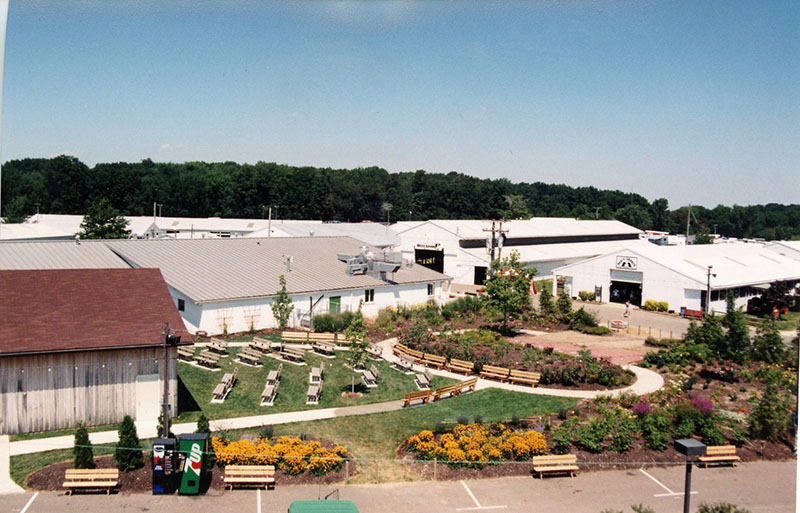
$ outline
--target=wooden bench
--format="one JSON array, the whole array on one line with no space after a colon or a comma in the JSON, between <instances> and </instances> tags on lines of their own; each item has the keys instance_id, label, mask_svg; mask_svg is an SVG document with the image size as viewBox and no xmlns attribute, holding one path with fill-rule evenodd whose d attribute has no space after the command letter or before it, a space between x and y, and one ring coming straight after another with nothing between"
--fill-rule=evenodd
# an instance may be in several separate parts
<instances>
[{"instance_id":1,"label":"wooden bench","mask_svg":"<svg viewBox=\"0 0 800 513\"><path fill-rule=\"evenodd\" d=\"M68 494L71 496L75 489L105 489L107 494L110 495L111 491L119 485L119 469L66 469L65 474L65 480L62 486L66 489Z\"/></svg>"},{"instance_id":2,"label":"wooden bench","mask_svg":"<svg viewBox=\"0 0 800 513\"><path fill-rule=\"evenodd\" d=\"M297 332L285 331L281 333L281 343L299 343L304 344L308 342L308 332Z\"/></svg>"},{"instance_id":3,"label":"wooden bench","mask_svg":"<svg viewBox=\"0 0 800 513\"><path fill-rule=\"evenodd\" d=\"M195 352L194 347L179 347L177 351L177 355L178 359L189 362L194 360Z\"/></svg>"},{"instance_id":4,"label":"wooden bench","mask_svg":"<svg viewBox=\"0 0 800 513\"><path fill-rule=\"evenodd\" d=\"M446 361L446 357L425 353L422 358L421 363L427 367L434 367L438 369L444 368Z\"/></svg>"},{"instance_id":5,"label":"wooden bench","mask_svg":"<svg viewBox=\"0 0 800 513\"><path fill-rule=\"evenodd\" d=\"M701 310L684 309L682 312L683 312L683 317L685 318L689 318L702 319L704 314L705 313Z\"/></svg>"},{"instance_id":6,"label":"wooden bench","mask_svg":"<svg viewBox=\"0 0 800 513\"><path fill-rule=\"evenodd\" d=\"M250 365L255 366L259 366L263 353L255 349L249 347L245 347L240 350L237 356L240 362Z\"/></svg>"},{"instance_id":7,"label":"wooden bench","mask_svg":"<svg viewBox=\"0 0 800 513\"><path fill-rule=\"evenodd\" d=\"M519 383L530 384L533 388L538 384L541 377L540 373L526 371L516 370L511 369L509 377L509 382L514 383Z\"/></svg>"},{"instance_id":8,"label":"wooden bench","mask_svg":"<svg viewBox=\"0 0 800 513\"><path fill-rule=\"evenodd\" d=\"M573 454L568 454L564 455L558 455L536 456L532 458L534 472L538 473L541 480L545 473L555 473L566 472L570 474L570 477L574 477L574 475L579 469L577 465L577 457Z\"/></svg>"},{"instance_id":9,"label":"wooden bench","mask_svg":"<svg viewBox=\"0 0 800 513\"><path fill-rule=\"evenodd\" d=\"M318 404L321 393L321 385L312 385L308 387L307 396L307 405L314 405Z\"/></svg>"},{"instance_id":10,"label":"wooden bench","mask_svg":"<svg viewBox=\"0 0 800 513\"><path fill-rule=\"evenodd\" d=\"M278 382L280 381L283 363L280 363L277 369L269 371L267 379L267 384L269 384L277 386Z\"/></svg>"},{"instance_id":11,"label":"wooden bench","mask_svg":"<svg viewBox=\"0 0 800 513\"><path fill-rule=\"evenodd\" d=\"M274 488L275 480L275 467L270 465L229 465L225 467L223 480L226 488L230 487L231 491L234 486L254 486L259 487L263 486L266 491L270 487Z\"/></svg>"},{"instance_id":12,"label":"wooden bench","mask_svg":"<svg viewBox=\"0 0 800 513\"><path fill-rule=\"evenodd\" d=\"M228 347L228 343L222 339L211 337L209 345L208 343L208 348L213 351L217 352L221 354L226 354Z\"/></svg>"},{"instance_id":13,"label":"wooden bench","mask_svg":"<svg viewBox=\"0 0 800 513\"><path fill-rule=\"evenodd\" d=\"M510 369L506 368L488 365L484 365L480 373L481 378L491 379L495 379L503 382L507 380L510 373Z\"/></svg>"},{"instance_id":14,"label":"wooden bench","mask_svg":"<svg viewBox=\"0 0 800 513\"><path fill-rule=\"evenodd\" d=\"M313 367L309 374L309 383L314 384L321 384L324 379L324 370L325 366L324 362L321 362L319 367Z\"/></svg>"},{"instance_id":15,"label":"wooden bench","mask_svg":"<svg viewBox=\"0 0 800 513\"><path fill-rule=\"evenodd\" d=\"M212 403L219 403L223 402L235 384L238 371L238 367L235 367L233 373L226 373L221 380L221 381L215 388L212 393Z\"/></svg>"},{"instance_id":16,"label":"wooden bench","mask_svg":"<svg viewBox=\"0 0 800 513\"><path fill-rule=\"evenodd\" d=\"M209 368L213 368L218 367L218 363L221 355L212 352L208 350L203 350L194 358L198 363Z\"/></svg>"},{"instance_id":17,"label":"wooden bench","mask_svg":"<svg viewBox=\"0 0 800 513\"><path fill-rule=\"evenodd\" d=\"M740 461L740 457L736 455L736 447L732 445L724 445L720 446L707 446L705 455L699 457L699 461L704 464L704 468L707 468L709 463L731 463L732 466L736 466L736 462Z\"/></svg>"},{"instance_id":18,"label":"wooden bench","mask_svg":"<svg viewBox=\"0 0 800 513\"><path fill-rule=\"evenodd\" d=\"M273 385L268 380L261 394L261 406L273 406L277 393L278 385L276 381Z\"/></svg>"},{"instance_id":19,"label":"wooden bench","mask_svg":"<svg viewBox=\"0 0 800 513\"><path fill-rule=\"evenodd\" d=\"M414 363L413 359L405 355L399 355L396 365L399 369L404 372L409 372L413 371L413 367Z\"/></svg>"},{"instance_id":20,"label":"wooden bench","mask_svg":"<svg viewBox=\"0 0 800 513\"><path fill-rule=\"evenodd\" d=\"M379 374L377 369L373 363L368 371L367 369L362 375L362 380L368 388L374 388L378 387L378 380Z\"/></svg>"},{"instance_id":21,"label":"wooden bench","mask_svg":"<svg viewBox=\"0 0 800 513\"><path fill-rule=\"evenodd\" d=\"M279 353L281 357L287 359L300 362L304 361L305 353L304 349L285 347Z\"/></svg>"},{"instance_id":22,"label":"wooden bench","mask_svg":"<svg viewBox=\"0 0 800 513\"><path fill-rule=\"evenodd\" d=\"M415 380L416 384L419 390L429 390L431 385L432 377L430 370L426 369L422 374L415 374Z\"/></svg>"},{"instance_id":23,"label":"wooden bench","mask_svg":"<svg viewBox=\"0 0 800 513\"><path fill-rule=\"evenodd\" d=\"M422 361L424 354L423 352L411 349L404 345L399 343L398 343L393 346L393 352L397 357L405 356L412 360L415 363L419 363Z\"/></svg>"},{"instance_id":24,"label":"wooden bench","mask_svg":"<svg viewBox=\"0 0 800 513\"><path fill-rule=\"evenodd\" d=\"M366 348L366 352L374 359L381 359L382 357L382 349L380 346L374 345L370 345L370 346Z\"/></svg>"},{"instance_id":25,"label":"wooden bench","mask_svg":"<svg viewBox=\"0 0 800 513\"><path fill-rule=\"evenodd\" d=\"M258 337L253 337L253 339L249 345L249 347L255 350L259 351L263 353L268 353L272 351L273 344L270 340Z\"/></svg>"},{"instance_id":26,"label":"wooden bench","mask_svg":"<svg viewBox=\"0 0 800 513\"><path fill-rule=\"evenodd\" d=\"M466 374L471 374L474 369L474 363L469 361L454 359L451 358L447 364L446 369L451 372L461 373Z\"/></svg>"},{"instance_id":27,"label":"wooden bench","mask_svg":"<svg viewBox=\"0 0 800 513\"><path fill-rule=\"evenodd\" d=\"M308 341L312 344L316 342L323 342L335 345L337 342L337 338L338 338L336 333L320 332L309 332L308 335Z\"/></svg>"},{"instance_id":28,"label":"wooden bench","mask_svg":"<svg viewBox=\"0 0 800 513\"><path fill-rule=\"evenodd\" d=\"M472 378L467 380L442 387L435 390L433 397L433 401L441 400L443 396L447 395L454 397L463 393L466 388L469 391L474 391L477 383L477 378Z\"/></svg>"},{"instance_id":29,"label":"wooden bench","mask_svg":"<svg viewBox=\"0 0 800 513\"><path fill-rule=\"evenodd\" d=\"M403 407L410 407L413 401L420 400L422 404L426 404L429 402L431 395L431 390L422 390L422 391L407 393L404 398L403 403Z\"/></svg>"},{"instance_id":30,"label":"wooden bench","mask_svg":"<svg viewBox=\"0 0 800 513\"><path fill-rule=\"evenodd\" d=\"M312 344L312 349L317 352L325 356L335 356L335 344L333 343L322 341L313 341Z\"/></svg>"}]
</instances>

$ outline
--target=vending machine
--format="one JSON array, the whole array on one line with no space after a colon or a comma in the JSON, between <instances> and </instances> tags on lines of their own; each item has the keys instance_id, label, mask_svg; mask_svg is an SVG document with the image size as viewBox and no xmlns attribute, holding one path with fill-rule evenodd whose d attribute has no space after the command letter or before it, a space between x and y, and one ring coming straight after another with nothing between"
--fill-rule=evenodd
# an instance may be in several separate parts
<instances>
[{"instance_id":1,"label":"vending machine","mask_svg":"<svg viewBox=\"0 0 800 513\"><path fill-rule=\"evenodd\" d=\"M208 433L201 433L199 434L185 434L180 436L179 441L179 450L183 460L181 484L180 483L179 494L192 495L199 494L202 480L205 475L206 467L206 456L208 449Z\"/></svg>"},{"instance_id":2,"label":"vending machine","mask_svg":"<svg viewBox=\"0 0 800 513\"><path fill-rule=\"evenodd\" d=\"M177 463L177 440L174 438L159 438L154 441L152 449L152 464L153 494L170 494L174 492L175 488L175 479L178 470Z\"/></svg>"}]
</instances>

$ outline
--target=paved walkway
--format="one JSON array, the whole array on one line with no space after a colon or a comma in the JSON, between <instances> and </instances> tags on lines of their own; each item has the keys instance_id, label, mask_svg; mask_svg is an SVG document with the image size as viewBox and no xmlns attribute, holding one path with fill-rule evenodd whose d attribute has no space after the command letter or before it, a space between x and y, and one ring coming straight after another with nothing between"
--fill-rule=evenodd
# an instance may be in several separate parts
<instances>
[{"instance_id":1,"label":"paved walkway","mask_svg":"<svg viewBox=\"0 0 800 513\"><path fill-rule=\"evenodd\" d=\"M241 417L211 421L211 427L213 431L256 427L279 424L376 413L402 409L402 400L339 408L307 410L246 417ZM631 392L640 395L655 391L663 386L663 378L658 374L649 370L633 366L625 366L636 374L637 378L635 383L629 387L608 391L587 391L531 387L478 379L476 389L497 388L530 394L580 398L591 398L606 394L616 395L626 392ZM22 491L8 476L9 456L26 454L57 449L68 449L73 447L74 441L73 435L62 436L19 441L8 443L8 437L0 438L0 493L11 493ZM119 434L115 431L89 433L90 439L93 445L109 445L117 442ZM140 438L155 438L157 427L156 421L136 422L137 432ZM390 349L397 339L391 338L378 344L382 349L382 357L391 362L398 361ZM170 426L174 434L190 433L195 431L197 423L181 423ZM463 380L465 376L441 370L430 369L433 374ZM423 371L422 367L415 366L415 370Z\"/></svg>"}]
</instances>

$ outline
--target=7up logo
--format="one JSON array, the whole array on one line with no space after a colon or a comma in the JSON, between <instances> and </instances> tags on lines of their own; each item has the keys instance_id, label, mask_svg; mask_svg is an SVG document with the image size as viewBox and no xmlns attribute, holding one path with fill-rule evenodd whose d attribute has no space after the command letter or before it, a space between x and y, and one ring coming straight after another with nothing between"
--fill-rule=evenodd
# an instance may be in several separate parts
<instances>
[{"instance_id":1,"label":"7up logo","mask_svg":"<svg viewBox=\"0 0 800 513\"><path fill-rule=\"evenodd\" d=\"M184 472L191 470L199 477L200 473L202 456L202 451L199 443L194 443L191 447L190 452L186 461Z\"/></svg>"}]
</instances>

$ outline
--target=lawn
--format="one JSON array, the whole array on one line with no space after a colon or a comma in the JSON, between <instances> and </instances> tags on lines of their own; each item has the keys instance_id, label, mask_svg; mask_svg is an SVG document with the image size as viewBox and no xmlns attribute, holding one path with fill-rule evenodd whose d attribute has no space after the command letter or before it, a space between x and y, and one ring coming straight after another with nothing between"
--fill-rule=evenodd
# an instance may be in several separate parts
<instances>
[{"instance_id":1,"label":"lawn","mask_svg":"<svg viewBox=\"0 0 800 513\"><path fill-rule=\"evenodd\" d=\"M777 328L781 331L795 331L798 327L798 322L800 322L800 312L790 311L786 314L781 316L776 322ZM755 325L761 322L764 318L754 316L754 315L747 314L748 321Z\"/></svg>"},{"instance_id":2,"label":"lawn","mask_svg":"<svg viewBox=\"0 0 800 513\"><path fill-rule=\"evenodd\" d=\"M413 375L407 375L393 368L389 362L370 360L367 365L374 364L379 371L378 388L367 389L361 382L361 373L355 373L345 364L344 353L337 352L337 358L325 358L306 350L306 366L299 366L284 362L277 397L273 406L260 406L261 394L269 371L278 368L282 361L266 356L261 359L263 365L257 368L235 362L233 357L239 348L233 348L220 361L221 372L213 372L185 363L179 363L178 373L181 381L179 395L180 413L173 423L195 421L202 410L210 420L312 409L353 406L400 399L406 393L417 391ZM306 394L309 384L309 372L313 366L318 366L321 362L325 362L325 377L319 405L313 406L306 405ZM238 367L237 382L223 404L210 404L212 392L224 373L231 372L234 367ZM431 385L436 388L456 381L435 375ZM350 391L355 376L355 391L364 394L359 398L343 398L341 393Z\"/></svg>"}]
</instances>

